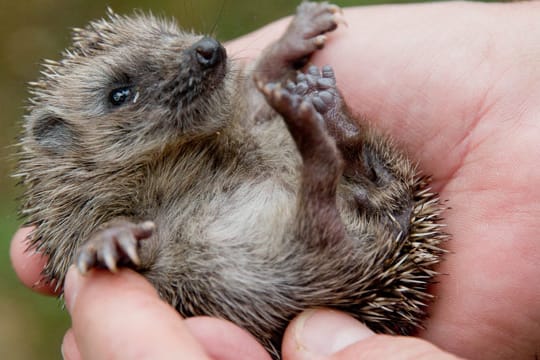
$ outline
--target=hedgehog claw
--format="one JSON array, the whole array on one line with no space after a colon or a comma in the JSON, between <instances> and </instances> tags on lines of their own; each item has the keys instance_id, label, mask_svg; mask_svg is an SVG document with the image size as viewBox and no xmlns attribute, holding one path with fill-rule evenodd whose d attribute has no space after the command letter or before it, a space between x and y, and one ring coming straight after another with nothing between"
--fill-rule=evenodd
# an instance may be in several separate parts
<instances>
[{"instance_id":1,"label":"hedgehog claw","mask_svg":"<svg viewBox=\"0 0 540 360\"><path fill-rule=\"evenodd\" d=\"M95 257L90 255L89 252L81 252L78 257L77 260L77 267L80 273L84 275L87 274L88 270L95 264Z\"/></svg>"},{"instance_id":2,"label":"hedgehog claw","mask_svg":"<svg viewBox=\"0 0 540 360\"><path fill-rule=\"evenodd\" d=\"M77 267L82 274L86 274L91 268L105 268L114 273L118 271L118 267L125 265L136 267L142 263L138 251L138 240L146 239L152 235L155 228L155 223L148 221L137 224L125 221L110 223L110 224L99 231L85 244L80 249L76 259Z\"/></svg>"}]
</instances>

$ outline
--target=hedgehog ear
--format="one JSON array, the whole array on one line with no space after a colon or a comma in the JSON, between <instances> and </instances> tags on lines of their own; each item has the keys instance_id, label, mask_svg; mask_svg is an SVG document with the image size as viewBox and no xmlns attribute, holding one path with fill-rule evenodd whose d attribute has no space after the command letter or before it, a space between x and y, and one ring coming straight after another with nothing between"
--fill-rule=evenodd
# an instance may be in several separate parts
<instances>
[{"instance_id":1,"label":"hedgehog ear","mask_svg":"<svg viewBox=\"0 0 540 360\"><path fill-rule=\"evenodd\" d=\"M39 114L32 123L30 129L31 135L39 146L44 150L57 155L60 155L73 148L74 144L76 144L76 134L74 129L63 119L52 114Z\"/></svg>"}]
</instances>

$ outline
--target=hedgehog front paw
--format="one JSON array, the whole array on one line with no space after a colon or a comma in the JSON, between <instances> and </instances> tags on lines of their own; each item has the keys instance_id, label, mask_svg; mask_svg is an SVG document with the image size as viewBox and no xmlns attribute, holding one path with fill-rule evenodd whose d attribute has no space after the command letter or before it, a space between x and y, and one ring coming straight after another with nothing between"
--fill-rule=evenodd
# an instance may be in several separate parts
<instances>
[{"instance_id":1,"label":"hedgehog front paw","mask_svg":"<svg viewBox=\"0 0 540 360\"><path fill-rule=\"evenodd\" d=\"M304 1L298 8L295 16L280 39L265 49L253 71L254 82L280 82L294 77L294 72L308 63L313 53L324 46L327 38L327 33L333 31L339 24L344 22L341 9L335 5L329 4L325 2L319 3Z\"/></svg>"},{"instance_id":2,"label":"hedgehog front paw","mask_svg":"<svg viewBox=\"0 0 540 360\"><path fill-rule=\"evenodd\" d=\"M106 268L113 272L117 272L118 266L138 266L140 263L139 252L139 245L138 241L149 238L153 233L156 225L151 221L147 221L136 224L125 220L110 222L104 226L81 247L76 257L76 264L80 272L84 274L93 268Z\"/></svg>"},{"instance_id":3,"label":"hedgehog front paw","mask_svg":"<svg viewBox=\"0 0 540 360\"><path fill-rule=\"evenodd\" d=\"M342 16L342 10L337 6L329 3L303 2L297 9L296 15L293 19L285 34L280 42L284 46L282 54L291 60L298 68L304 65L315 51L322 48L326 41L326 33L330 32L336 29L339 23L344 23Z\"/></svg>"},{"instance_id":4,"label":"hedgehog front paw","mask_svg":"<svg viewBox=\"0 0 540 360\"><path fill-rule=\"evenodd\" d=\"M325 2L320 3L316 2L303 2L297 7L296 15L291 24L292 27L299 38L309 42L319 48L323 46L326 39L324 36L325 33L335 30L339 23L344 23L341 8L336 5Z\"/></svg>"}]
</instances>

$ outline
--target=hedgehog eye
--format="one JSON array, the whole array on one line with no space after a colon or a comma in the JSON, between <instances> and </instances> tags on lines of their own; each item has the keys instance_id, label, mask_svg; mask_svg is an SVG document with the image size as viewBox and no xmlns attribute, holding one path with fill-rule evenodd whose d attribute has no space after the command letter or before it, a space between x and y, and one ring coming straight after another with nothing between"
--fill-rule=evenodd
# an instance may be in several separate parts
<instances>
[{"instance_id":1,"label":"hedgehog eye","mask_svg":"<svg viewBox=\"0 0 540 360\"><path fill-rule=\"evenodd\" d=\"M125 86L127 87L123 87L117 88L112 90L109 95L109 99L110 103L114 106L119 106L123 104L133 96L133 90L131 86Z\"/></svg>"}]
</instances>

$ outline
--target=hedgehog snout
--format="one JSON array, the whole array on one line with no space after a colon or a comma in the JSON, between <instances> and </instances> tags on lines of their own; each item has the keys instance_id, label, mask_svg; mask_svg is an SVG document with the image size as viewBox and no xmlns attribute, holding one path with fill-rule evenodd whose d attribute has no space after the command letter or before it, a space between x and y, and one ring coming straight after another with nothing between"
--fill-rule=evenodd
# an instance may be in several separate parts
<instances>
[{"instance_id":1,"label":"hedgehog snout","mask_svg":"<svg viewBox=\"0 0 540 360\"><path fill-rule=\"evenodd\" d=\"M188 47L187 51L203 69L209 69L217 66L223 63L226 58L226 51L224 47L216 40L210 37L204 37L198 41L189 48Z\"/></svg>"}]
</instances>

